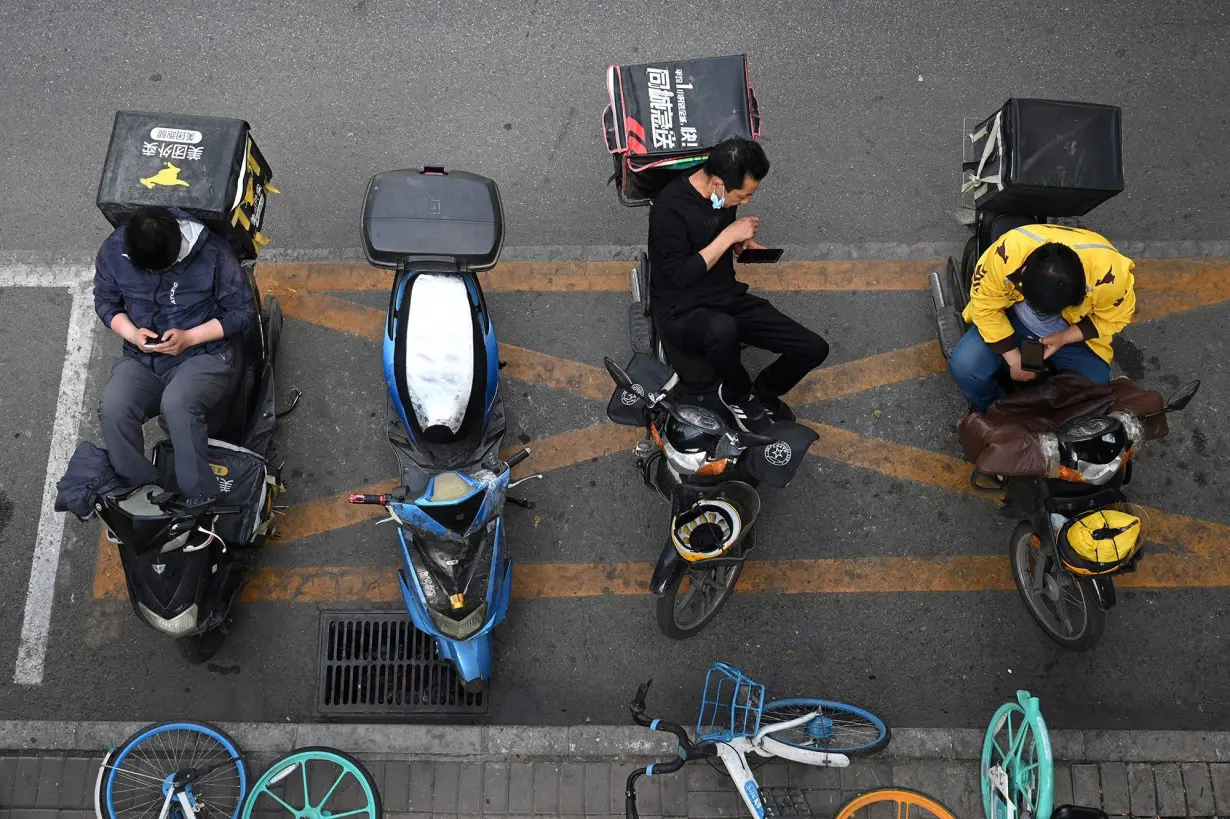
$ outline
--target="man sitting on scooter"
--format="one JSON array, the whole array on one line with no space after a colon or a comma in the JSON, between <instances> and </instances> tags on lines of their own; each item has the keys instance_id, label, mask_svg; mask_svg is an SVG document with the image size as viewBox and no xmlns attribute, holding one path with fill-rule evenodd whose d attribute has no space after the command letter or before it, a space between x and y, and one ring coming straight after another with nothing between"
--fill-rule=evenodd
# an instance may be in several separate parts
<instances>
[{"instance_id":1,"label":"man sitting on scooter","mask_svg":"<svg viewBox=\"0 0 1230 819\"><path fill-rule=\"evenodd\" d=\"M720 378L719 396L743 431L761 432L777 420L789 420L788 410L780 398L827 357L829 347L823 338L778 310L765 299L749 294L747 285L735 280L734 256L746 248L762 248L755 240L760 218L752 216L736 217L737 206L750 201L770 168L761 145L738 137L716 145L699 171L673 179L654 200L649 219L648 252L651 272L650 283L656 323L664 339L681 350L705 357ZM781 354L753 382L740 360L741 342Z\"/></svg>"},{"instance_id":2,"label":"man sitting on scooter","mask_svg":"<svg viewBox=\"0 0 1230 819\"><path fill-rule=\"evenodd\" d=\"M123 358L115 365L100 405L101 430L113 468L130 488L158 483L158 471L145 456L142 424L151 417L161 414L170 433L175 456L175 475L183 507L201 508L216 496L219 488L208 461L206 413L226 396L233 383L234 355L228 338L241 334L257 317L252 289L238 259L225 240L182 211L143 207L104 241L97 256L94 286L95 309L103 323L123 339Z\"/></svg>"},{"instance_id":3,"label":"man sitting on scooter","mask_svg":"<svg viewBox=\"0 0 1230 819\"><path fill-rule=\"evenodd\" d=\"M983 412L1005 392L995 377L1005 366L1014 382L1028 382L1036 379L1036 373L1022 368L1020 342L1030 337L1042 341L1044 356L1058 371L1076 371L1095 384L1110 383L1111 338L1131 321L1135 310L1133 262L1118 252L1104 237L1091 231L1053 225L1029 225L1008 231L983 253L974 270L969 302L962 316L970 327L949 358L949 369L961 393L976 411Z\"/></svg>"}]
</instances>

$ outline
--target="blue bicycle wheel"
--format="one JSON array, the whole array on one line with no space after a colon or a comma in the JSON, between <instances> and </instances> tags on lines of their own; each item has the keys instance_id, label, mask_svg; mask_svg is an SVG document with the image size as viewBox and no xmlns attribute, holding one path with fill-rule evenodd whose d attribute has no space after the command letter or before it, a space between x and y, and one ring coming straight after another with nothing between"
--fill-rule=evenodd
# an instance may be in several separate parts
<instances>
[{"instance_id":1,"label":"blue bicycle wheel","mask_svg":"<svg viewBox=\"0 0 1230 819\"><path fill-rule=\"evenodd\" d=\"M237 746L226 734L208 725L184 722L168 722L149 726L139 731L119 746L106 761L98 785L97 804L106 819L134 819L160 815L168 795L172 796L168 819L237 819L247 788L246 771ZM188 816L176 794L183 791L192 809L192 817Z\"/></svg>"},{"instance_id":2,"label":"blue bicycle wheel","mask_svg":"<svg viewBox=\"0 0 1230 819\"><path fill-rule=\"evenodd\" d=\"M804 749L849 755L863 755L875 753L887 746L891 738L891 732L883 720L865 710L846 704L811 698L796 698L770 702L764 706L761 721L761 729L816 712L820 713L804 724L768 735L774 740Z\"/></svg>"}]
</instances>

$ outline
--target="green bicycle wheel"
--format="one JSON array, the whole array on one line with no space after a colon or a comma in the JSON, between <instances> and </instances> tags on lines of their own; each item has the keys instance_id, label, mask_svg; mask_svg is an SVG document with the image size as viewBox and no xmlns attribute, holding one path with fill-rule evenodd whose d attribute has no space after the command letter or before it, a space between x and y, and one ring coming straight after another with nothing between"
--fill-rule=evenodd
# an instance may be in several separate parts
<instances>
[{"instance_id":1,"label":"green bicycle wheel","mask_svg":"<svg viewBox=\"0 0 1230 819\"><path fill-rule=\"evenodd\" d=\"M250 819L255 815L286 814L296 819L343 819L348 816L357 819L382 819L382 809L379 792L372 776L357 759L339 750L321 746L296 750L277 759L253 785L243 806L241 819Z\"/></svg>"},{"instance_id":2,"label":"green bicycle wheel","mask_svg":"<svg viewBox=\"0 0 1230 819\"><path fill-rule=\"evenodd\" d=\"M1053 807L1053 762L1049 737L1043 718L1039 713L1033 720L1027 720L1022 706L1014 702L1003 704L995 713L984 737L980 774L984 812L987 819L1008 819L1007 802L1015 806L1017 817L1027 810L1033 819L1050 819Z\"/></svg>"}]
</instances>

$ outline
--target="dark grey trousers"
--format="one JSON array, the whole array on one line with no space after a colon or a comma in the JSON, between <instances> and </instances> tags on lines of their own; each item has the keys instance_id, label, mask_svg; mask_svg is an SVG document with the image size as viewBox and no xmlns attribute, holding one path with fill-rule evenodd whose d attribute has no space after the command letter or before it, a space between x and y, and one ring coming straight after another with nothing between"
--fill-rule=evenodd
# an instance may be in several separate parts
<instances>
[{"instance_id":1,"label":"dark grey trousers","mask_svg":"<svg viewBox=\"0 0 1230 819\"><path fill-rule=\"evenodd\" d=\"M214 498L218 493L218 486L208 462L208 432L206 415L226 394L232 380L231 357L201 353L190 357L162 377L136 360L125 357L115 364L99 409L103 438L114 469L125 482L135 487L158 482L158 472L145 455L142 425L151 417L161 414L169 431L175 455L175 474L181 496L185 498Z\"/></svg>"}]
</instances>

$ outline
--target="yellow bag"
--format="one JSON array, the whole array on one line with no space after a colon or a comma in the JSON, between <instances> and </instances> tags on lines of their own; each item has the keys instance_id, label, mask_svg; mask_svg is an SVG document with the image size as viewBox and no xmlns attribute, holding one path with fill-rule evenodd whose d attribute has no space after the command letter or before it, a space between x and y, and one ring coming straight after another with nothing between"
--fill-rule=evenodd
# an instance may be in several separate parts
<instances>
[{"instance_id":1,"label":"yellow bag","mask_svg":"<svg viewBox=\"0 0 1230 819\"><path fill-rule=\"evenodd\" d=\"M1059 537L1064 565L1075 573L1088 575L1104 574L1116 571L1139 550L1141 543L1141 521L1139 517L1116 509L1094 510L1071 520L1064 528Z\"/></svg>"}]
</instances>

